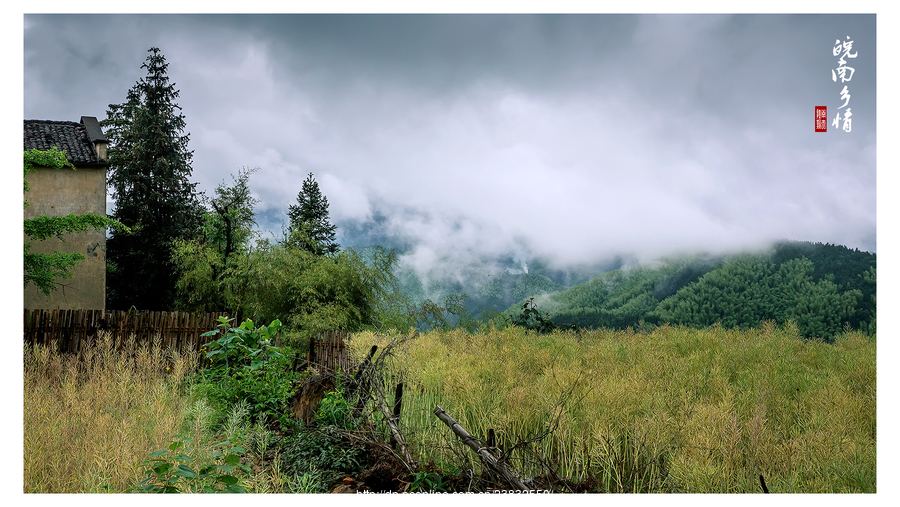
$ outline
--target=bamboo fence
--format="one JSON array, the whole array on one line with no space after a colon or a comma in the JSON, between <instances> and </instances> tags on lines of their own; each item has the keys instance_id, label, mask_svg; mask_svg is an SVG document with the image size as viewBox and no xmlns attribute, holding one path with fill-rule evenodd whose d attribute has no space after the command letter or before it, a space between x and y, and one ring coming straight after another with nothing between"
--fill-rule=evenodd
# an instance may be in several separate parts
<instances>
[{"instance_id":1,"label":"bamboo fence","mask_svg":"<svg viewBox=\"0 0 900 507\"><path fill-rule=\"evenodd\" d=\"M188 347L198 350L210 339L201 335L216 328L219 316L225 316L225 313L202 313L138 311L35 309L24 309L24 343L48 345L56 342L60 352L78 352L83 345L95 339L100 332L109 332L116 343L123 344L133 334L137 343L151 342L158 337L163 348L173 347L177 348Z\"/></svg>"},{"instance_id":2,"label":"bamboo fence","mask_svg":"<svg viewBox=\"0 0 900 507\"><path fill-rule=\"evenodd\" d=\"M318 365L333 370L340 370L346 372L352 371L353 367L350 357L350 352L345 344L345 340L350 334L343 331L326 331L318 334L318 336L312 339L310 346L310 354L309 363Z\"/></svg>"},{"instance_id":3,"label":"bamboo fence","mask_svg":"<svg viewBox=\"0 0 900 507\"><path fill-rule=\"evenodd\" d=\"M137 311L38 309L25 309L23 324L24 342L30 344L49 345L56 342L59 352L78 353L81 348L95 339L102 332L109 333L114 341L120 347L124 346L130 336L134 335L136 344L150 343L158 337L161 348L190 348L197 350L212 339L201 335L217 328L219 316L228 316L223 313L204 313ZM333 370L352 372L355 365L351 362L350 353L344 342L350 333L342 331L326 331L313 338L310 348L309 362Z\"/></svg>"}]
</instances>

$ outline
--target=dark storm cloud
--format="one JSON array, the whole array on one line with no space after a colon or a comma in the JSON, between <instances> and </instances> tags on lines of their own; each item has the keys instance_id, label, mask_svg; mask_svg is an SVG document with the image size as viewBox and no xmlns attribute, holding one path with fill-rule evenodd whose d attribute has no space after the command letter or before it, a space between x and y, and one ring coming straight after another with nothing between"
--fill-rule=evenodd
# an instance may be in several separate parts
<instances>
[{"instance_id":1,"label":"dark storm cloud","mask_svg":"<svg viewBox=\"0 0 900 507\"><path fill-rule=\"evenodd\" d=\"M83 115L104 116L107 104L124 101L127 90L143 73L140 68L149 46L158 45L170 62L169 75L179 88L193 148L195 177L207 191L243 165L263 168L250 181L261 200L261 223L274 229L308 172L313 172L331 203L332 218L347 232L371 229L413 247L406 261L423 269L441 262L473 262L482 256L543 255L561 263L586 262L622 253L647 259L677 250L721 251L756 246L782 238L840 243L873 251L875 244L875 16L750 15L746 16L383 15L217 16L25 16L25 117L74 120ZM854 41L856 73L849 85L854 123L850 134L829 125L840 103L840 85L831 81L833 43L849 35ZM813 133L813 110L828 105L829 133Z\"/></svg>"},{"instance_id":2,"label":"dark storm cloud","mask_svg":"<svg viewBox=\"0 0 900 507\"><path fill-rule=\"evenodd\" d=\"M626 34L635 22L633 17L498 15L406 15L382 16L313 16L300 19L275 18L255 32L286 34L273 45L273 52L294 63L297 69L307 67L337 76L347 84L373 79L420 90L424 93L453 93L479 82L535 87L564 85L606 57L597 47L601 39L615 38ZM571 65L571 61L581 61L582 68Z\"/></svg>"}]
</instances>

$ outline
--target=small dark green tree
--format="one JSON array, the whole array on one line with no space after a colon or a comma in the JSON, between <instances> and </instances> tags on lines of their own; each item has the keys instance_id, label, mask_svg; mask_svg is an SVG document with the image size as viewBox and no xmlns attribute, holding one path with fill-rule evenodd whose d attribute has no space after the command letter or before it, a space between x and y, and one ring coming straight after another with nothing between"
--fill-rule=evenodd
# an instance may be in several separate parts
<instances>
[{"instance_id":1,"label":"small dark green tree","mask_svg":"<svg viewBox=\"0 0 900 507\"><path fill-rule=\"evenodd\" d=\"M336 254L340 249L340 245L336 243L336 226L329 223L328 204L327 198L322 194L311 172L303 183L302 191L297 195L297 205L290 205L288 213L289 219L290 236L289 240L292 244L317 255Z\"/></svg>"},{"instance_id":2,"label":"small dark green tree","mask_svg":"<svg viewBox=\"0 0 900 507\"><path fill-rule=\"evenodd\" d=\"M876 283L876 268L873 266L858 276L869 286L869 300L872 304L864 310L864 317L860 329L865 332L871 335L875 335L876 331Z\"/></svg>"},{"instance_id":3,"label":"small dark green tree","mask_svg":"<svg viewBox=\"0 0 900 507\"><path fill-rule=\"evenodd\" d=\"M58 279L71 278L74 267L86 257L77 252L67 253L56 251L49 255L30 252L32 243L26 242L24 246L24 286L32 283L39 287L44 294L49 296L59 285ZM130 230L119 222L102 215L87 213L79 215L71 214L64 216L41 216L30 219L24 219L24 234L35 241L45 240L55 236L62 240L65 233L83 232L92 229L100 230L108 227L115 228L126 234ZM50 151L30 150L24 152L24 177L35 171L34 166L40 166L57 169L76 169L66 158L65 153L54 147ZM28 180L24 179L24 192L30 192ZM30 205L26 199L23 207Z\"/></svg>"},{"instance_id":4,"label":"small dark green tree","mask_svg":"<svg viewBox=\"0 0 900 507\"><path fill-rule=\"evenodd\" d=\"M550 320L549 313L546 313L546 318L541 316L534 303L534 298L532 297L525 302L522 307L522 312L518 315L510 315L509 318L511 324L543 334L552 332L557 330L570 331L577 331L577 325L565 323L558 326Z\"/></svg>"},{"instance_id":5,"label":"small dark green tree","mask_svg":"<svg viewBox=\"0 0 900 507\"><path fill-rule=\"evenodd\" d=\"M175 100L180 94L169 81L165 57L154 46L142 67L148 71L127 94L127 101L122 104L110 104L104 125L110 142L108 183L115 201L113 217L134 230L133 236L113 233L107 244L107 308L136 307L149 310L170 310L174 305L178 275L171 259L174 240L190 240L200 233L203 211L200 194L196 190L196 183L190 183L192 152L188 150L189 135L184 134L185 120Z\"/></svg>"}]
</instances>

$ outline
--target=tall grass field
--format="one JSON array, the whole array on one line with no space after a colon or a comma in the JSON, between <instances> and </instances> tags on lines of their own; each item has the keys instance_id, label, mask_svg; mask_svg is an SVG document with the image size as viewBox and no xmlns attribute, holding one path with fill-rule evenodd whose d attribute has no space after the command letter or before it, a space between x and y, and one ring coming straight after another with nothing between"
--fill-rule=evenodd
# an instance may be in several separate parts
<instances>
[{"instance_id":1,"label":"tall grass field","mask_svg":"<svg viewBox=\"0 0 900 507\"><path fill-rule=\"evenodd\" d=\"M432 412L438 405L474 436L486 441L490 429L496 434L495 452L504 455L528 485L549 480L596 492L761 493L761 475L772 493L875 493L876 485L876 338L855 332L841 333L832 344L801 339L795 326L767 326L741 331L715 327L703 330L665 326L648 333L604 330L539 334L511 326L472 334L459 330L400 336L364 332L353 335L349 345L361 360L373 344L399 343L386 359L385 381L405 383L399 426L415 459L432 473L457 478L482 471L482 464ZM294 477L279 468L266 444L274 435L260 423L249 425L246 402L236 403L229 414L216 412L194 384L198 354L161 349L155 345L116 344L104 336L80 355L59 355L49 346L24 347L24 493L66 493L125 492L147 477L147 457L170 447L176 434L198 464L213 455L218 441L245 442L240 487L251 493L311 492L310 476ZM193 482L179 490L192 491Z\"/></svg>"},{"instance_id":2,"label":"tall grass field","mask_svg":"<svg viewBox=\"0 0 900 507\"><path fill-rule=\"evenodd\" d=\"M833 344L801 339L795 326L767 326L741 331L715 327L703 330L664 326L649 333L603 330L542 335L512 327L474 334L435 331L407 340L393 357L391 379L405 381L400 429L407 433L417 459L430 460L446 471L464 469L467 456L459 450L449 429L432 414L438 404L472 434L482 439L493 429L501 449L544 436L507 454L522 476L548 474L548 466L565 479L592 485L592 490L614 492L760 493L762 475L771 493L875 493L876 487L876 339L856 332L842 333ZM373 344L386 345L390 337L366 333L354 335L351 345L361 358Z\"/></svg>"},{"instance_id":3,"label":"tall grass field","mask_svg":"<svg viewBox=\"0 0 900 507\"><path fill-rule=\"evenodd\" d=\"M197 363L196 355L183 355L154 346L135 347L133 341L120 351L107 335L79 356L57 354L54 347L26 345L24 353L24 493L59 493L123 491L143 478L141 463L150 453L169 445L171 437L180 432L188 406L181 389L183 381Z\"/></svg>"},{"instance_id":4,"label":"tall grass field","mask_svg":"<svg viewBox=\"0 0 900 507\"><path fill-rule=\"evenodd\" d=\"M123 493L137 491L159 463L152 458L164 458L169 464L189 466L196 474L179 477L177 469L152 474L156 479L150 487L174 484L181 493L223 491L223 482L215 477L222 472L200 473L204 467L225 461L221 456L241 449L237 486L248 493L294 493L320 492L309 475L291 476L282 471L271 446L276 437L263 419L250 423L248 401L239 399L220 412L205 395L196 373L200 358L196 351L163 349L157 343L117 343L102 333L97 341L77 355L57 353L55 344L24 347L24 426L23 493Z\"/></svg>"}]
</instances>

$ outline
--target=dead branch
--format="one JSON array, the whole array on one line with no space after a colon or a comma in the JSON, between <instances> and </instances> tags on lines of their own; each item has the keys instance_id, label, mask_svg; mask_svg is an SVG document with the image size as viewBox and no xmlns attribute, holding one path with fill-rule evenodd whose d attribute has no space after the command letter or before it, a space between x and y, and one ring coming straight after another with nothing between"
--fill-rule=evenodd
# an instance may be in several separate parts
<instances>
[{"instance_id":1,"label":"dead branch","mask_svg":"<svg viewBox=\"0 0 900 507\"><path fill-rule=\"evenodd\" d=\"M394 442L396 442L400 452L407 467L411 469L413 462L411 455L409 454L408 447L395 419L387 406L384 393L380 382L375 382L374 384L376 397L375 401L379 409L384 417L393 437Z\"/></svg>"},{"instance_id":2,"label":"dead branch","mask_svg":"<svg viewBox=\"0 0 900 507\"><path fill-rule=\"evenodd\" d=\"M415 462L412 457L405 439L399 428L399 417L389 409L384 392L382 376L387 368L386 363L393 354L394 349L412 338L410 335L406 337L394 337L387 345L383 347L380 354L375 358L377 347L373 345L368 355L350 382L355 386L354 390L358 395L355 411L361 414L367 402L371 398L377 410L382 414L391 434L391 440L397 446L398 457L410 472L414 471ZM400 409L395 407L395 411Z\"/></svg>"},{"instance_id":3,"label":"dead branch","mask_svg":"<svg viewBox=\"0 0 900 507\"><path fill-rule=\"evenodd\" d=\"M434 414L443 422L458 436L462 439L463 443L473 449L486 464L490 470L500 476L515 489L525 491L529 489L522 482L518 477L514 469L501 462L485 447L480 446L476 438L470 434L438 405L434 410Z\"/></svg>"},{"instance_id":4,"label":"dead branch","mask_svg":"<svg viewBox=\"0 0 900 507\"><path fill-rule=\"evenodd\" d=\"M358 394L357 399L357 403L355 409L357 416L361 415L369 397L369 384L372 380L372 376L370 370L372 366L371 361L377 349L377 345L372 345L369 354L359 367L352 379L354 385L353 390Z\"/></svg>"},{"instance_id":5,"label":"dead branch","mask_svg":"<svg viewBox=\"0 0 900 507\"><path fill-rule=\"evenodd\" d=\"M522 454L521 464L526 467L526 457L530 456L548 478L556 484L565 488L571 492L572 490L568 481L561 477L554 466L543 457L538 450L531 446L556 432L560 425L565 406L571 403L578 403L586 397L590 389L579 396L575 396L576 388L586 379L582 373L572 384L565 388L547 415L549 420L547 426L541 431L537 432L507 448L505 446L500 457L500 463L507 463L517 451Z\"/></svg>"}]
</instances>

